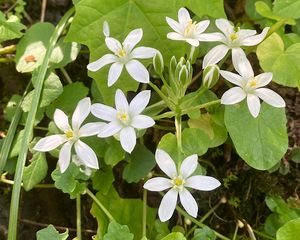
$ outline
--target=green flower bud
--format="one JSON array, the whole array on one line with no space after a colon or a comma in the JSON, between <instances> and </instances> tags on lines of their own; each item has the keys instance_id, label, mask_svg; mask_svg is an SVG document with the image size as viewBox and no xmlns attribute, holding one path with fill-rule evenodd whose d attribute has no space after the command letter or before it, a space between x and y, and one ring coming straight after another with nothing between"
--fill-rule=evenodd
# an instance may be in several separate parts
<instances>
[{"instance_id":1,"label":"green flower bud","mask_svg":"<svg viewBox=\"0 0 300 240\"><path fill-rule=\"evenodd\" d=\"M216 65L210 65L206 67L203 72L202 83L202 84L206 89L210 89L211 88L218 82L219 78L219 70L220 70L218 66Z\"/></svg>"},{"instance_id":2,"label":"green flower bud","mask_svg":"<svg viewBox=\"0 0 300 240\"><path fill-rule=\"evenodd\" d=\"M189 77L189 73L188 69L186 65L183 65L180 70L178 74L178 80L181 85L185 85L188 81Z\"/></svg>"},{"instance_id":3,"label":"green flower bud","mask_svg":"<svg viewBox=\"0 0 300 240\"><path fill-rule=\"evenodd\" d=\"M155 56L154 55L153 62L154 70L155 70L157 74L161 74L163 72L164 68L164 62L162 54L158 51L157 52Z\"/></svg>"}]
</instances>

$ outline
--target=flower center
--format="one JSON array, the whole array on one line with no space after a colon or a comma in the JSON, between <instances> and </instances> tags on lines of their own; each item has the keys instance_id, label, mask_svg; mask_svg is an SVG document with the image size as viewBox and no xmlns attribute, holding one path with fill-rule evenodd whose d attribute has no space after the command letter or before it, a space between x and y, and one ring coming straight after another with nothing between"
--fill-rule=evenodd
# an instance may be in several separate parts
<instances>
[{"instance_id":1,"label":"flower center","mask_svg":"<svg viewBox=\"0 0 300 240\"><path fill-rule=\"evenodd\" d=\"M177 189L178 190L182 190L184 186L183 186L185 182L184 178L183 180L182 177L178 176L174 178L172 182L173 186L173 188Z\"/></svg>"},{"instance_id":2,"label":"flower center","mask_svg":"<svg viewBox=\"0 0 300 240\"><path fill-rule=\"evenodd\" d=\"M70 140L74 137L74 132L70 130L69 130L65 132L65 134L69 141Z\"/></svg>"},{"instance_id":3,"label":"flower center","mask_svg":"<svg viewBox=\"0 0 300 240\"><path fill-rule=\"evenodd\" d=\"M119 50L116 54L118 57L122 58L126 56L126 52L123 48Z\"/></svg>"},{"instance_id":4,"label":"flower center","mask_svg":"<svg viewBox=\"0 0 300 240\"><path fill-rule=\"evenodd\" d=\"M231 36L229 36L231 40L232 41L236 41L234 40L238 39L238 36L236 32L233 33L229 35Z\"/></svg>"},{"instance_id":5,"label":"flower center","mask_svg":"<svg viewBox=\"0 0 300 240\"><path fill-rule=\"evenodd\" d=\"M191 37L193 34L195 30L196 24L196 22L194 22L191 20L190 19L186 26L184 32L184 36L187 37Z\"/></svg>"},{"instance_id":6,"label":"flower center","mask_svg":"<svg viewBox=\"0 0 300 240\"><path fill-rule=\"evenodd\" d=\"M251 88L255 88L257 86L257 82L255 78L256 77L254 77L250 79L248 83L248 86Z\"/></svg>"},{"instance_id":7,"label":"flower center","mask_svg":"<svg viewBox=\"0 0 300 240\"><path fill-rule=\"evenodd\" d=\"M117 113L117 118L123 123L127 125L128 125L130 118L127 112L124 112L122 111Z\"/></svg>"}]
</instances>

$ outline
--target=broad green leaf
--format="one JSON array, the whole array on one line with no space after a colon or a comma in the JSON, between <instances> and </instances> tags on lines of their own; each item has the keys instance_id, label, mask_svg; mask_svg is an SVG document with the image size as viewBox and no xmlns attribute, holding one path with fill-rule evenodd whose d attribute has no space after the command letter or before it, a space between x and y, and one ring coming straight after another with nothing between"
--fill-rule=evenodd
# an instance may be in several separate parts
<instances>
[{"instance_id":1,"label":"broad green leaf","mask_svg":"<svg viewBox=\"0 0 300 240\"><path fill-rule=\"evenodd\" d=\"M74 111L76 106L80 100L87 96L89 90L87 87L86 88L82 82L78 82L70 84L69 84L63 87L63 91L62 93L52 104L47 107L46 115L51 119L56 108L58 108L65 112L66 114L70 114Z\"/></svg>"},{"instance_id":2,"label":"broad green leaf","mask_svg":"<svg viewBox=\"0 0 300 240\"><path fill-rule=\"evenodd\" d=\"M277 231L276 235L276 239L279 240L295 240L299 238L300 232L300 218L294 220L292 220L288 222L282 227Z\"/></svg>"},{"instance_id":3,"label":"broad green leaf","mask_svg":"<svg viewBox=\"0 0 300 240\"><path fill-rule=\"evenodd\" d=\"M290 154L291 160L296 163L300 163L300 148L296 148L292 149L292 150Z\"/></svg>"},{"instance_id":4,"label":"broad green leaf","mask_svg":"<svg viewBox=\"0 0 300 240\"><path fill-rule=\"evenodd\" d=\"M79 194L81 194L85 191L87 183L85 182L89 177L80 171L79 167L77 167L74 163L70 163L69 167L67 169L64 173L61 173L59 169L57 168L52 172L51 176L55 183L54 183L56 188L60 189L65 193L66 193L70 194L70 198L73 199Z\"/></svg>"},{"instance_id":5,"label":"broad green leaf","mask_svg":"<svg viewBox=\"0 0 300 240\"><path fill-rule=\"evenodd\" d=\"M114 177L112 169L110 166L103 166L103 164L98 172L97 170L92 178L93 188L98 191L104 195L106 195L109 191L112 186L113 188Z\"/></svg>"},{"instance_id":6,"label":"broad green leaf","mask_svg":"<svg viewBox=\"0 0 300 240\"><path fill-rule=\"evenodd\" d=\"M133 182L139 182L142 178L146 177L149 172L153 169L156 164L154 154L150 151L143 145L138 144L133 151L128 157L129 162L125 167L123 174L123 179L130 183Z\"/></svg>"},{"instance_id":7,"label":"broad green leaf","mask_svg":"<svg viewBox=\"0 0 300 240\"><path fill-rule=\"evenodd\" d=\"M45 80L43 89L41 94L40 107L45 107L51 104L63 91L63 87L58 76L57 75L53 73L49 73ZM24 112L28 112L29 111L31 106L32 100L34 94L34 90L33 90L27 94L23 101L21 106ZM33 74L33 84L35 87L35 82L34 80L35 78Z\"/></svg>"},{"instance_id":8,"label":"broad green leaf","mask_svg":"<svg viewBox=\"0 0 300 240\"><path fill-rule=\"evenodd\" d=\"M300 1L298 0L275 0L274 3L274 7L273 9L274 13L279 15L285 18L292 18L296 19L300 18Z\"/></svg>"},{"instance_id":9,"label":"broad green leaf","mask_svg":"<svg viewBox=\"0 0 300 240\"><path fill-rule=\"evenodd\" d=\"M113 186L108 193L104 195L99 192L95 195L100 201L108 210L117 222L123 225L127 225L132 233L134 234L134 240L140 240L142 236L142 216L143 202L139 199L125 199L120 197ZM107 230L109 222L105 214L98 208L96 204L93 204L91 211L92 215L97 218L98 226L98 232L102 237ZM147 210L147 226L149 230L153 228L156 213L155 209L148 207Z\"/></svg>"},{"instance_id":10,"label":"broad green leaf","mask_svg":"<svg viewBox=\"0 0 300 240\"><path fill-rule=\"evenodd\" d=\"M165 151L170 155L173 160L177 162L178 160L177 142L176 137L173 133L166 133L161 139L157 147L158 149L162 149Z\"/></svg>"},{"instance_id":11,"label":"broad green leaf","mask_svg":"<svg viewBox=\"0 0 300 240\"><path fill-rule=\"evenodd\" d=\"M24 36L17 45L15 61L16 61L16 67L17 71L22 72L31 72L36 68L41 65L42 62L45 55L47 46L50 38L55 28L52 24L48 23L37 23L29 28Z\"/></svg>"},{"instance_id":12,"label":"broad green leaf","mask_svg":"<svg viewBox=\"0 0 300 240\"><path fill-rule=\"evenodd\" d=\"M106 151L105 150L104 160L107 165L114 166L125 158L125 153L121 146L119 141L118 141L113 138L111 138L106 141L110 144L109 145Z\"/></svg>"},{"instance_id":13,"label":"broad green leaf","mask_svg":"<svg viewBox=\"0 0 300 240\"><path fill-rule=\"evenodd\" d=\"M13 141L9 156L9 158L12 158L18 156L20 151L21 146L23 137L24 135L24 130L22 130L18 132L15 137Z\"/></svg>"},{"instance_id":14,"label":"broad green leaf","mask_svg":"<svg viewBox=\"0 0 300 240\"><path fill-rule=\"evenodd\" d=\"M23 181L23 185L25 190L28 191L32 189L35 185L39 183L46 177L48 169L48 165L45 157L45 153L40 152L36 152L38 153L33 154L30 165L29 165L24 168Z\"/></svg>"},{"instance_id":15,"label":"broad green leaf","mask_svg":"<svg viewBox=\"0 0 300 240\"><path fill-rule=\"evenodd\" d=\"M14 39L16 38L20 38L23 34L21 31L25 29L27 27L20 23L20 19L16 16L15 15L11 15L8 19L6 19L4 14L0 11L0 43L4 41Z\"/></svg>"},{"instance_id":16,"label":"broad green leaf","mask_svg":"<svg viewBox=\"0 0 300 240\"><path fill-rule=\"evenodd\" d=\"M108 231L107 232L104 236L104 240L133 240L134 236L130 231L127 225L121 225L116 222L111 222L108 227Z\"/></svg>"},{"instance_id":17,"label":"broad green leaf","mask_svg":"<svg viewBox=\"0 0 300 240\"><path fill-rule=\"evenodd\" d=\"M163 240L186 240L186 239L182 233L178 232L174 232L167 235L167 236L162 239Z\"/></svg>"},{"instance_id":18,"label":"broad green leaf","mask_svg":"<svg viewBox=\"0 0 300 240\"><path fill-rule=\"evenodd\" d=\"M67 240L68 236L68 230L66 230L66 232L60 234L54 227L53 225L49 225L48 227L38 231L36 234L37 240Z\"/></svg>"},{"instance_id":19,"label":"broad green leaf","mask_svg":"<svg viewBox=\"0 0 300 240\"><path fill-rule=\"evenodd\" d=\"M300 43L293 44L286 49L285 48L283 41L277 33L274 33L258 46L257 51L257 55L261 66L264 71L268 72L273 72L273 81L280 84L291 87L300 87L300 74L299 76L300 69L300 65L297 63L300 62Z\"/></svg>"},{"instance_id":20,"label":"broad green leaf","mask_svg":"<svg viewBox=\"0 0 300 240\"><path fill-rule=\"evenodd\" d=\"M205 227L196 229L194 232L194 238L193 236L192 240L203 240L201 239L210 240L215 240L216 238L216 236L213 230L206 226Z\"/></svg>"},{"instance_id":21,"label":"broad green leaf","mask_svg":"<svg viewBox=\"0 0 300 240\"><path fill-rule=\"evenodd\" d=\"M224 118L226 127L238 154L253 168L261 170L266 170L271 168L281 160L287 149L288 145L288 140L286 126L286 118L284 109L275 108L265 103L262 103L260 113L257 118L253 118L249 112L246 101L243 101L242 103L231 106L226 106L225 111L225 116Z\"/></svg>"}]
</instances>

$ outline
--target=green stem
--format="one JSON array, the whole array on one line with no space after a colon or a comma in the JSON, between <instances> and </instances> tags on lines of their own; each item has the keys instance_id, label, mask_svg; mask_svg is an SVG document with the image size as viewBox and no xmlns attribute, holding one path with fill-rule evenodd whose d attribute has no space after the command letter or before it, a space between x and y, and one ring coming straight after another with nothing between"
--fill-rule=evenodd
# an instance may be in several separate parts
<instances>
[{"instance_id":1,"label":"green stem","mask_svg":"<svg viewBox=\"0 0 300 240\"><path fill-rule=\"evenodd\" d=\"M28 151L28 147L31 139L35 118L37 111L42 90L50 59L50 57L59 37L65 28L68 23L69 18L72 16L75 10L73 6L65 15L64 15L55 29L51 37L47 48L46 53L41 65L37 70L37 82L35 90L34 89L33 99L24 130L24 135L22 141L16 168L14 181L15 183L13 187L11 200L10 211L9 223L8 234L8 240L16 240L17 236L18 213L19 211L19 202L21 187L21 183L23 175L24 168L27 156Z\"/></svg>"},{"instance_id":2,"label":"green stem","mask_svg":"<svg viewBox=\"0 0 300 240\"><path fill-rule=\"evenodd\" d=\"M232 240L236 240L238 230L239 226L238 227L238 223L237 221L234 234Z\"/></svg>"},{"instance_id":3,"label":"green stem","mask_svg":"<svg viewBox=\"0 0 300 240\"><path fill-rule=\"evenodd\" d=\"M69 84L73 83L69 75L66 70L62 67L63 68L60 68L61 71L65 78L68 83Z\"/></svg>"},{"instance_id":4,"label":"green stem","mask_svg":"<svg viewBox=\"0 0 300 240\"><path fill-rule=\"evenodd\" d=\"M190 221L194 223L198 226L202 228L205 227L206 227L206 225L198 221L189 215L181 208L177 206L176 205L176 210L180 213L185 217L189 219L190 219ZM213 230L216 236L221 239L224 240L231 240L225 236L214 230Z\"/></svg>"},{"instance_id":5,"label":"green stem","mask_svg":"<svg viewBox=\"0 0 300 240\"><path fill-rule=\"evenodd\" d=\"M166 87L170 87L163 75L164 74L161 74L159 75L163 83Z\"/></svg>"},{"instance_id":6,"label":"green stem","mask_svg":"<svg viewBox=\"0 0 300 240\"><path fill-rule=\"evenodd\" d=\"M36 188L55 188L54 184L37 184L33 187ZM5 174L3 174L0 179L0 182L2 182L6 184L13 185L14 185L14 181L10 180L5 178ZM23 188L23 183L21 185Z\"/></svg>"},{"instance_id":7,"label":"green stem","mask_svg":"<svg viewBox=\"0 0 300 240\"><path fill-rule=\"evenodd\" d=\"M206 103L195 106L182 110L182 114L180 115L183 115L189 113L190 111L199 109L204 108L217 104L218 104L222 101L219 99L217 100L211 101Z\"/></svg>"},{"instance_id":8,"label":"green stem","mask_svg":"<svg viewBox=\"0 0 300 240\"><path fill-rule=\"evenodd\" d=\"M12 53L16 51L16 45L11 45L1 48L0 49L0 55Z\"/></svg>"},{"instance_id":9,"label":"green stem","mask_svg":"<svg viewBox=\"0 0 300 240\"><path fill-rule=\"evenodd\" d=\"M12 62L15 60L12 58L0 58L0 63L7 63Z\"/></svg>"},{"instance_id":10,"label":"green stem","mask_svg":"<svg viewBox=\"0 0 300 240\"><path fill-rule=\"evenodd\" d=\"M149 82L149 84L157 93L161 98L169 107L169 108L173 108L173 104L171 104L170 100L168 98L156 85L151 82Z\"/></svg>"},{"instance_id":11,"label":"green stem","mask_svg":"<svg viewBox=\"0 0 300 240\"><path fill-rule=\"evenodd\" d=\"M269 240L275 240L277 239L273 237L266 234L265 234L253 229L253 232L259 236Z\"/></svg>"},{"instance_id":12,"label":"green stem","mask_svg":"<svg viewBox=\"0 0 300 240\"><path fill-rule=\"evenodd\" d=\"M105 207L99 200L90 190L86 188L86 193L92 198L94 202L105 214L109 219L111 221L115 221L113 217L110 213Z\"/></svg>"},{"instance_id":13,"label":"green stem","mask_svg":"<svg viewBox=\"0 0 300 240\"><path fill-rule=\"evenodd\" d=\"M147 191L145 188L143 191L143 210L142 225L142 237L146 237L147 223Z\"/></svg>"},{"instance_id":14,"label":"green stem","mask_svg":"<svg viewBox=\"0 0 300 240\"><path fill-rule=\"evenodd\" d=\"M180 168L181 162L182 158L181 160L182 146L182 141L181 137L182 133L182 121L180 111L175 117L175 121L176 135L177 143L178 159L178 171Z\"/></svg>"},{"instance_id":15,"label":"green stem","mask_svg":"<svg viewBox=\"0 0 300 240\"><path fill-rule=\"evenodd\" d=\"M76 228L77 240L81 240L82 239L81 232L82 232L81 227L81 196L79 193L76 198Z\"/></svg>"}]
</instances>

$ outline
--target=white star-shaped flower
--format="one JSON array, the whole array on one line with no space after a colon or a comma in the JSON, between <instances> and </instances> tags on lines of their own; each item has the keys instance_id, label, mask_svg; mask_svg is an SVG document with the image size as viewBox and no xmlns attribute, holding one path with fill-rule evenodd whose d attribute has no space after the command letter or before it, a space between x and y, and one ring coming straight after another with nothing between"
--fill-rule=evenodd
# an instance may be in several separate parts
<instances>
[{"instance_id":1,"label":"white star-shaped flower","mask_svg":"<svg viewBox=\"0 0 300 240\"><path fill-rule=\"evenodd\" d=\"M171 39L172 40L179 40L188 42L190 44L195 47L199 46L199 42L201 38L202 33L205 31L209 24L209 20L205 20L198 23L195 21L193 22L187 9L183 8L180 8L178 12L178 22L166 16L166 20L169 25L175 32L172 32L167 34L167 38Z\"/></svg>"},{"instance_id":2,"label":"white star-shaped flower","mask_svg":"<svg viewBox=\"0 0 300 240\"><path fill-rule=\"evenodd\" d=\"M264 73L254 76L254 73L249 61L246 58L242 57L240 59L236 59L233 63L236 70L239 74L237 74L226 71L221 70L220 73L225 79L238 86L230 89L224 93L221 99L221 103L228 105L238 103L247 98L247 102L248 108L252 116L255 118L257 117L260 111L260 102L259 98L271 105L278 108L285 107L285 103L281 96L275 92L271 90L266 88L262 88L272 81L273 74L270 72Z\"/></svg>"},{"instance_id":3,"label":"white star-shaped flower","mask_svg":"<svg viewBox=\"0 0 300 240\"><path fill-rule=\"evenodd\" d=\"M145 108L149 102L150 98L150 91L146 90L142 91L135 96L129 105L126 97L122 91L118 89L115 95L115 103L116 109L112 108L112 107L97 103L92 105L91 111L93 115L99 118L109 122L105 126L101 127L98 137L104 138L118 134L120 139L121 145L126 152L131 153L134 148L136 144L136 133L135 129L145 129L150 127L155 124L154 120L150 117L145 115L140 114Z\"/></svg>"},{"instance_id":4,"label":"white star-shaped flower","mask_svg":"<svg viewBox=\"0 0 300 240\"><path fill-rule=\"evenodd\" d=\"M224 58L228 51L232 48L232 59L236 58L236 59L240 58L240 53L246 57L244 51L239 51L241 46L254 46L260 43L265 37L269 29L269 27L264 28L260 34L256 35L257 32L254 30L235 28L228 20L224 19L216 19L215 23L217 27L222 33L209 33L201 35L201 41L210 41L214 42L215 41L223 43L216 46L209 51L205 56L203 60L203 68L207 67L208 65L212 65L217 63Z\"/></svg>"},{"instance_id":5,"label":"white star-shaped flower","mask_svg":"<svg viewBox=\"0 0 300 240\"><path fill-rule=\"evenodd\" d=\"M48 136L39 140L33 149L37 151L46 152L50 151L54 149L63 144L59 154L58 164L62 173L67 169L70 163L71 157L72 147L74 144L75 152L81 160L82 164L83 164L90 168L99 169L98 161L96 155L92 149L86 144L79 139L82 137L86 137L96 135L98 134L99 130L105 123L88 123L82 126L81 126L83 122L89 114L91 107L91 103L90 98L84 98L78 102L77 106L72 116L72 128L69 124L69 121L67 116L64 112L57 108L54 113L54 122L59 129L65 133Z\"/></svg>"},{"instance_id":6,"label":"white star-shaped flower","mask_svg":"<svg viewBox=\"0 0 300 240\"><path fill-rule=\"evenodd\" d=\"M139 82L145 83L149 83L149 74L147 70L143 64L135 59L145 59L154 57L157 51L156 49L148 47L140 47L134 48L141 40L143 35L143 31L141 28L133 30L129 33L122 44L115 38L109 37L109 32L110 34L108 23L104 21L103 32L106 37L105 42L109 50L113 51L113 54L107 54L103 56L99 59L87 65L88 70L93 71L97 71L106 65L113 63L109 69L108 78L108 86L112 86L116 82L120 76L124 66L129 74L132 78Z\"/></svg>"},{"instance_id":7,"label":"white star-shaped flower","mask_svg":"<svg viewBox=\"0 0 300 240\"><path fill-rule=\"evenodd\" d=\"M164 222L170 219L176 207L178 196L179 195L180 201L187 213L196 218L198 210L198 206L194 198L191 194L186 188L191 188L203 191L210 191L220 186L220 182L216 179L212 177L208 176L203 176L199 175L191 176L197 168L198 164L198 157L196 154L189 156L185 158L180 167L180 172L178 173L174 162L169 155L169 154L162 150L158 149L155 154L156 161L161 170L170 178L156 177L149 180L144 184L144 188L151 191L162 191L168 189L170 189L164 196L159 207L158 214L161 221Z\"/></svg>"}]
</instances>

